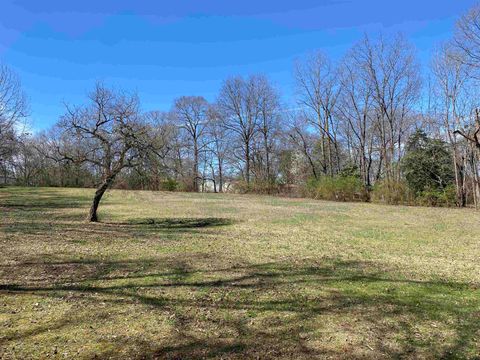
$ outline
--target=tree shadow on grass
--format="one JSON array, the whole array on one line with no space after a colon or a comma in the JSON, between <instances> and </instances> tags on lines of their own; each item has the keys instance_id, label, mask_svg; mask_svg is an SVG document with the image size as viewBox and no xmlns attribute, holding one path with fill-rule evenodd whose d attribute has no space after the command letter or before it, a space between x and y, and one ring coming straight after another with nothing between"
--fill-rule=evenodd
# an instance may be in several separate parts
<instances>
[{"instance_id":1,"label":"tree shadow on grass","mask_svg":"<svg viewBox=\"0 0 480 360\"><path fill-rule=\"evenodd\" d=\"M0 211L13 212L10 217L14 220L5 228L5 232L20 232L24 231L31 234L40 231L63 227L71 229L82 228L83 232L93 228L88 225L103 226L108 232L108 227L120 227L124 230L133 229L142 229L148 231L163 230L183 230L225 226L233 224L233 220L228 218L212 217L190 218L134 218L119 222L107 221L101 221L96 224L90 224L86 221L91 200L89 196L68 195L55 189L42 189L38 196L38 189L17 189L0 201ZM49 223L42 223L38 221L48 219ZM108 204L114 206L113 200L109 199ZM75 211L62 211L70 209Z\"/></svg>"},{"instance_id":2,"label":"tree shadow on grass","mask_svg":"<svg viewBox=\"0 0 480 360\"><path fill-rule=\"evenodd\" d=\"M58 208L72 208L80 206L86 206L91 202L91 198L87 194L83 195L75 195L69 194L63 191L56 190L55 188L44 189L30 188L10 188L6 194L1 200L0 207L19 209L26 211L30 209L32 211L43 208L47 209Z\"/></svg>"},{"instance_id":3,"label":"tree shadow on grass","mask_svg":"<svg viewBox=\"0 0 480 360\"><path fill-rule=\"evenodd\" d=\"M60 221L56 220L49 222L24 219L24 220L0 224L1 229L4 233L24 235L44 235L56 233L70 234L73 237L86 240L92 237L99 242L98 236L103 236L107 241L113 237L119 239L126 238L147 239L156 235L164 235L163 240L168 238L172 240L179 239L178 236L185 233L194 233L204 229L224 227L235 224L234 220L228 218L206 217L200 217L198 218L156 218L136 219L125 222L107 222L91 223L75 221Z\"/></svg>"},{"instance_id":4,"label":"tree shadow on grass","mask_svg":"<svg viewBox=\"0 0 480 360\"><path fill-rule=\"evenodd\" d=\"M307 260L300 262L276 262L230 266L197 266L208 260L208 256L201 258L184 255L157 260L101 261L93 259L71 262L67 260L45 263L40 260L28 262L28 266L42 266L42 271L58 272L59 266L73 271L68 281L60 276L43 285L12 279L6 284L0 285L0 292L7 296L35 295L50 298L63 299L68 295L73 302L80 296L83 304L90 302L93 313L99 300L110 305L110 311L118 311L117 306L147 307L157 317L159 311L173 319L171 337L161 345L142 337L121 337L113 341L113 350L98 354L102 358L112 357L119 348L134 358L295 358L330 357L341 358L363 357L422 358L473 357L480 327L478 286L474 284L400 278L368 262L330 259L314 262ZM6 336L4 343L18 339L27 340L31 333L36 334L49 328L45 326L36 331ZM91 321L76 317L76 321ZM210 259L213 264L219 259Z\"/></svg>"},{"instance_id":5,"label":"tree shadow on grass","mask_svg":"<svg viewBox=\"0 0 480 360\"><path fill-rule=\"evenodd\" d=\"M143 218L133 219L126 222L120 223L112 223L104 222L105 224L112 225L125 225L129 226L131 225L136 226L134 225L140 226L149 225L155 228L174 229L183 229L196 228L213 227L231 225L235 222L231 219L226 218L210 217L205 218Z\"/></svg>"},{"instance_id":6,"label":"tree shadow on grass","mask_svg":"<svg viewBox=\"0 0 480 360\"><path fill-rule=\"evenodd\" d=\"M24 221L51 220L82 220L86 219L88 206L91 200L87 196L73 195L53 189L37 189L33 188L23 189L12 188L4 197L0 199L0 212L5 212L11 220L23 222Z\"/></svg>"}]
</instances>

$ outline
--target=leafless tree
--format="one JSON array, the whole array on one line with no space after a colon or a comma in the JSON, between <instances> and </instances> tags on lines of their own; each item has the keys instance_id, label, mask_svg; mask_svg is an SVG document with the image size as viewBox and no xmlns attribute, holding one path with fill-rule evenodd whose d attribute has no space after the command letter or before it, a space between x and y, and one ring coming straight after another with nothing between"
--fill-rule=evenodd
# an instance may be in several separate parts
<instances>
[{"instance_id":1,"label":"leafless tree","mask_svg":"<svg viewBox=\"0 0 480 360\"><path fill-rule=\"evenodd\" d=\"M380 36L375 42L366 36L361 42L356 45L356 51L368 75L366 79L373 90L372 94L375 107L375 125L378 132L383 161L385 168L385 176L387 180L400 180L400 170L398 164L402 155L402 144L412 125L414 103L417 102L420 89L420 82L419 67L417 63L414 49L400 34L390 39Z\"/></svg>"},{"instance_id":2,"label":"leafless tree","mask_svg":"<svg viewBox=\"0 0 480 360\"><path fill-rule=\"evenodd\" d=\"M471 110L468 91L470 76L469 77L468 66L461 59L462 56L455 47L450 44L444 44L436 53L433 58L432 65L432 71L435 77L436 82L436 86L435 90L436 98L439 101L440 115L443 120L441 123L452 150L452 159L455 176L455 181L457 197L457 206L466 206L466 173L465 164L467 155L466 149L458 139L455 130L460 129Z\"/></svg>"},{"instance_id":3,"label":"leafless tree","mask_svg":"<svg viewBox=\"0 0 480 360\"><path fill-rule=\"evenodd\" d=\"M181 129L185 131L191 145L193 156L193 189L198 193L200 181L204 177L200 176L199 170L200 160L200 153L205 150L206 143L202 141L208 122L209 104L203 97L193 96L184 96L175 100L174 104L173 115L178 122Z\"/></svg>"},{"instance_id":4,"label":"leafless tree","mask_svg":"<svg viewBox=\"0 0 480 360\"><path fill-rule=\"evenodd\" d=\"M41 152L38 151L38 146L39 138L33 137L26 137L19 142L14 158L13 167L17 181L24 186L30 186L34 185L33 180L40 175L46 166L46 160Z\"/></svg>"},{"instance_id":5,"label":"leafless tree","mask_svg":"<svg viewBox=\"0 0 480 360\"><path fill-rule=\"evenodd\" d=\"M318 179L320 174L317 168L317 160L315 154L315 148L318 141L318 137L316 138L309 130L309 121L305 119L304 114L294 114L296 113L290 115L290 123L292 124L287 131L288 137L291 142L296 153L301 155L305 161L307 170L314 179Z\"/></svg>"},{"instance_id":6,"label":"leafless tree","mask_svg":"<svg viewBox=\"0 0 480 360\"><path fill-rule=\"evenodd\" d=\"M278 137L282 127L282 121L280 101L280 97L276 89L271 84L266 77L261 77L259 80L259 89L258 94L259 98L260 113L258 125L258 131L260 135L263 150L264 160L263 162L264 174L263 178L270 184L274 181L272 165L272 157L274 149L276 137Z\"/></svg>"},{"instance_id":7,"label":"leafless tree","mask_svg":"<svg viewBox=\"0 0 480 360\"><path fill-rule=\"evenodd\" d=\"M340 89L336 70L327 56L320 51L309 56L303 61L298 61L296 65L294 75L295 75L298 99L299 105L305 108L305 117L319 132L321 139L320 145L323 158L322 166L324 173L332 176L339 171L340 159L339 146L337 136L338 124L335 118L335 109Z\"/></svg>"},{"instance_id":8,"label":"leafless tree","mask_svg":"<svg viewBox=\"0 0 480 360\"><path fill-rule=\"evenodd\" d=\"M253 143L259 127L261 111L261 93L263 89L264 77L256 75L247 78L237 77L230 78L225 81L222 87L217 101L219 110L222 112L223 123L224 127L239 137L240 142L241 156L244 162L244 178L248 185L250 185L251 175L252 151Z\"/></svg>"},{"instance_id":9,"label":"leafless tree","mask_svg":"<svg viewBox=\"0 0 480 360\"><path fill-rule=\"evenodd\" d=\"M457 21L453 41L453 43L457 50L453 55L458 55L457 60L471 68L471 76L475 75L478 78L480 67L480 3L471 8L468 12Z\"/></svg>"},{"instance_id":10,"label":"leafless tree","mask_svg":"<svg viewBox=\"0 0 480 360\"><path fill-rule=\"evenodd\" d=\"M151 130L149 136L152 146L155 151L147 151L140 159L141 165L126 170L137 185L144 189L157 190L161 189L163 181L175 178L175 159L176 161L175 150L176 138L178 134L178 129L170 120L168 113L157 111L149 111L143 115L144 120Z\"/></svg>"},{"instance_id":11,"label":"leafless tree","mask_svg":"<svg viewBox=\"0 0 480 360\"><path fill-rule=\"evenodd\" d=\"M215 191L223 192L225 187L225 176L227 172L228 159L230 156L232 146L229 131L223 126L224 122L222 117L222 113L218 110L216 106L211 106L209 110L209 119L207 133L208 139L208 148L210 156L210 164L213 178L215 182Z\"/></svg>"},{"instance_id":12,"label":"leafless tree","mask_svg":"<svg viewBox=\"0 0 480 360\"><path fill-rule=\"evenodd\" d=\"M476 106L464 127L455 130L454 133L459 135L465 139L470 145L470 153L468 156L468 162L471 168L474 187L473 191L475 206L478 207L480 200L480 168L479 164L480 156L480 109Z\"/></svg>"},{"instance_id":13,"label":"leafless tree","mask_svg":"<svg viewBox=\"0 0 480 360\"><path fill-rule=\"evenodd\" d=\"M369 74L364 66L362 57L357 47L353 47L346 55L341 65L339 76L341 82L342 90L339 99L337 109L339 116L342 121L348 142L353 152L354 163L359 164L360 174L366 187L370 187L372 180L371 174L373 161L373 141L374 134L373 127L374 103L372 83L369 80Z\"/></svg>"},{"instance_id":14,"label":"leafless tree","mask_svg":"<svg viewBox=\"0 0 480 360\"><path fill-rule=\"evenodd\" d=\"M54 156L57 160L73 162L78 164L87 163L91 164L99 170L101 176L101 180L95 192L90 210L88 219L92 222L98 221L97 210L100 202L105 192L112 184L119 173L126 168L132 168L140 165L140 159L148 151L155 151L154 144L151 140L152 128L145 123L140 114L138 96L114 91L98 83L95 88L88 96L88 104L84 106L72 106L66 105L66 113L61 118L58 124L58 128L61 133L62 143L55 142L51 145L55 150Z\"/></svg>"},{"instance_id":15,"label":"leafless tree","mask_svg":"<svg viewBox=\"0 0 480 360\"><path fill-rule=\"evenodd\" d=\"M456 23L456 30L454 38L454 43L458 51L452 53L457 55L455 60L463 63L471 69L470 74L476 74L478 78L478 72L480 69L480 4L477 4ZM479 148L480 148L480 142L479 137L480 129L480 125L478 117L478 111L475 111L474 123L472 124L474 128L468 135L464 130L458 129L457 132L459 134Z\"/></svg>"},{"instance_id":16,"label":"leafless tree","mask_svg":"<svg viewBox=\"0 0 480 360\"><path fill-rule=\"evenodd\" d=\"M477 81L480 79L480 4L476 4L463 16L457 21L453 42L455 49L452 53L456 56L455 60L462 63L467 67L470 77ZM469 157L472 170L475 187L474 193L476 206L480 197L480 188L478 159L480 154L480 118L478 104L475 104L470 116L462 128L458 128L453 132L460 135L469 143L473 153Z\"/></svg>"},{"instance_id":17,"label":"leafless tree","mask_svg":"<svg viewBox=\"0 0 480 360\"><path fill-rule=\"evenodd\" d=\"M22 89L20 80L17 74L10 68L5 65L0 64L0 166L5 167L7 159L13 155L15 148L18 144L18 137L21 124L26 118L28 114L28 108L27 99Z\"/></svg>"}]
</instances>

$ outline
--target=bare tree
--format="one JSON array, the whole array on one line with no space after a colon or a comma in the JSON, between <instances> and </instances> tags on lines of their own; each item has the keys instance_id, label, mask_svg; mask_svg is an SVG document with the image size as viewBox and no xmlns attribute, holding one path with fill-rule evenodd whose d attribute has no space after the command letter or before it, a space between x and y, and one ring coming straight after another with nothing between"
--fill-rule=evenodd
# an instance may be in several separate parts
<instances>
[{"instance_id":1,"label":"bare tree","mask_svg":"<svg viewBox=\"0 0 480 360\"><path fill-rule=\"evenodd\" d=\"M457 55L455 60L463 63L471 69L470 74L476 74L478 79L478 72L480 69L480 4L477 4L456 23L456 30L454 38L454 43L458 51L452 53ZM480 148L480 139L479 141L480 126L479 113L477 109L475 112L474 121L472 121L472 129L468 133L464 130L458 128L456 132L472 143L475 147Z\"/></svg>"},{"instance_id":2,"label":"bare tree","mask_svg":"<svg viewBox=\"0 0 480 360\"><path fill-rule=\"evenodd\" d=\"M254 139L258 131L261 111L261 98L260 94L263 89L264 77L256 75L245 79L241 77L234 77L226 80L221 89L217 103L223 119L225 128L234 133L238 136L241 144L240 148L242 153L241 157L244 163L244 178L248 185L250 185L251 175L252 150Z\"/></svg>"},{"instance_id":3,"label":"bare tree","mask_svg":"<svg viewBox=\"0 0 480 360\"><path fill-rule=\"evenodd\" d=\"M259 80L259 88L258 95L260 98L259 107L260 105L260 118L258 124L258 131L261 137L264 157L264 179L270 184L274 181L272 165L272 157L276 138L280 133L282 125L282 120L280 110L280 101L278 92L270 83L266 77L261 77Z\"/></svg>"},{"instance_id":4,"label":"bare tree","mask_svg":"<svg viewBox=\"0 0 480 360\"><path fill-rule=\"evenodd\" d=\"M374 104L372 83L368 81L369 75L366 69L363 65L363 59L355 46L347 54L342 62L339 76L340 78L342 89L338 103L337 110L342 121L350 149L349 152L353 151L354 163L358 163L361 176L366 187L370 187L372 182L372 178L371 174L373 161L373 149L374 135L373 126Z\"/></svg>"},{"instance_id":5,"label":"bare tree","mask_svg":"<svg viewBox=\"0 0 480 360\"><path fill-rule=\"evenodd\" d=\"M473 191L474 201L477 209L480 201L480 168L479 164L480 152L480 111L478 108L474 108L474 114L469 118L473 118L466 126L460 129L456 129L453 134L458 134L466 140L470 146L470 153L467 159L471 169L472 173L472 178L474 187Z\"/></svg>"},{"instance_id":6,"label":"bare tree","mask_svg":"<svg viewBox=\"0 0 480 360\"><path fill-rule=\"evenodd\" d=\"M299 105L303 106L305 110L305 117L319 132L321 139L320 145L323 158L322 166L324 173L332 176L339 171L340 161L339 145L337 139L337 134L338 124L335 118L335 109L340 89L336 70L333 66L329 58L321 52L317 52L307 57L305 61L301 62L297 62L295 69L295 75Z\"/></svg>"},{"instance_id":7,"label":"bare tree","mask_svg":"<svg viewBox=\"0 0 480 360\"><path fill-rule=\"evenodd\" d=\"M310 172L314 179L319 179L319 173L317 169L317 160L315 154L315 146L318 141L318 136L316 139L309 129L309 121L305 119L304 114L293 114L290 127L287 131L288 136L297 154L301 154L305 161L308 172Z\"/></svg>"},{"instance_id":8,"label":"bare tree","mask_svg":"<svg viewBox=\"0 0 480 360\"><path fill-rule=\"evenodd\" d=\"M453 41L453 43L457 50L453 55L459 55L456 59L472 69L471 75L475 75L478 78L480 67L480 3L471 8L468 12L457 21Z\"/></svg>"},{"instance_id":9,"label":"bare tree","mask_svg":"<svg viewBox=\"0 0 480 360\"><path fill-rule=\"evenodd\" d=\"M98 221L97 209L104 193L112 184L117 176L123 169L139 166L141 157L148 151L155 150L150 136L152 129L142 119L139 110L139 101L136 95L129 95L113 91L101 84L97 84L95 88L88 96L89 103L84 106L66 106L66 113L61 118L58 125L61 135L62 143L56 142L52 144L55 150L54 156L57 160L73 162L78 164L85 163L91 164L97 168L101 176L101 180L95 192L90 210L88 219L92 222Z\"/></svg>"},{"instance_id":10,"label":"bare tree","mask_svg":"<svg viewBox=\"0 0 480 360\"><path fill-rule=\"evenodd\" d=\"M401 159L404 139L411 128L413 116L413 107L418 98L420 87L419 67L416 61L415 50L402 36L398 35L390 40L380 36L376 41L372 41L366 36L356 47L356 52L362 60L362 65L366 70L368 75L366 79L373 90L372 94L375 107L375 123L379 138L383 161L385 168L385 177L389 180L400 180L400 170L398 164Z\"/></svg>"},{"instance_id":11,"label":"bare tree","mask_svg":"<svg viewBox=\"0 0 480 360\"><path fill-rule=\"evenodd\" d=\"M18 144L18 138L21 122L27 118L28 110L27 99L22 89L20 80L18 76L15 72L5 65L0 64L0 166L5 168L7 159L13 155ZM5 175L6 177L6 168Z\"/></svg>"},{"instance_id":12,"label":"bare tree","mask_svg":"<svg viewBox=\"0 0 480 360\"><path fill-rule=\"evenodd\" d=\"M470 103L467 89L469 85L470 78L468 72L468 67L461 59L462 55L454 47L449 44L444 44L436 53L433 59L432 66L432 71L435 76L436 82L436 97L440 103L440 115L443 119L442 124L447 140L451 147L457 197L457 206L466 206L466 173L465 164L467 155L466 150L462 143L458 141L455 130L459 129L470 111Z\"/></svg>"},{"instance_id":13,"label":"bare tree","mask_svg":"<svg viewBox=\"0 0 480 360\"><path fill-rule=\"evenodd\" d=\"M468 69L470 76L478 81L480 77L480 4L476 4L457 22L453 41L454 47L457 49L452 53L456 56L455 60L464 64ZM474 104L474 108L463 127L459 127L453 132L463 137L469 143L472 153L469 157L469 162L473 173L475 205L478 206L480 195L480 181L478 161L480 150L480 117L478 108L478 104Z\"/></svg>"},{"instance_id":14,"label":"bare tree","mask_svg":"<svg viewBox=\"0 0 480 360\"><path fill-rule=\"evenodd\" d=\"M178 128L171 122L167 113L159 111L149 111L143 115L146 123L151 129L149 136L152 146L155 151L147 151L140 159L141 165L126 170L130 175L129 179L134 183L129 186L139 186L143 189L157 190L161 189L165 180L171 179L175 179L175 156L174 152Z\"/></svg>"},{"instance_id":15,"label":"bare tree","mask_svg":"<svg viewBox=\"0 0 480 360\"><path fill-rule=\"evenodd\" d=\"M216 106L211 106L209 110L209 119L207 132L209 139L207 143L211 158L210 162L212 169L212 177L216 183L215 190L219 192L223 192L225 187L225 176L227 172L228 161L231 151L230 134L228 130L223 126L224 122L221 112L217 108ZM214 166L217 168L215 172Z\"/></svg>"},{"instance_id":16,"label":"bare tree","mask_svg":"<svg viewBox=\"0 0 480 360\"><path fill-rule=\"evenodd\" d=\"M41 152L38 151L38 146L39 138L33 137L26 137L19 142L14 159L13 166L15 172L15 176L18 182L24 186L31 186L35 185L34 180L44 169L46 165L46 160Z\"/></svg>"},{"instance_id":17,"label":"bare tree","mask_svg":"<svg viewBox=\"0 0 480 360\"><path fill-rule=\"evenodd\" d=\"M173 113L175 118L179 123L180 127L185 131L190 141L193 155L193 185L194 191L199 192L199 181L203 178L200 174L199 170L200 158L200 153L205 150L205 143L202 143L202 139L208 122L208 116L209 104L203 97L193 96L186 96L175 99Z\"/></svg>"}]
</instances>

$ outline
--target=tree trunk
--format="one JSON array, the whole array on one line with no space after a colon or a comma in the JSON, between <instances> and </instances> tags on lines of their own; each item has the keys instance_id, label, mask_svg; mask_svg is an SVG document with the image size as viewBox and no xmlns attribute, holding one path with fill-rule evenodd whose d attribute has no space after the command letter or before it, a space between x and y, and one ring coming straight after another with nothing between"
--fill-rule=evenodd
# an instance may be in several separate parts
<instances>
[{"instance_id":1,"label":"tree trunk","mask_svg":"<svg viewBox=\"0 0 480 360\"><path fill-rule=\"evenodd\" d=\"M455 183L456 187L457 205L459 207L466 207L465 179L463 165L458 163L457 155L454 152L454 165Z\"/></svg>"},{"instance_id":2,"label":"tree trunk","mask_svg":"<svg viewBox=\"0 0 480 360\"><path fill-rule=\"evenodd\" d=\"M245 175L245 179L248 187L250 184L250 145L249 141L246 141L245 144L245 158L246 164Z\"/></svg>"},{"instance_id":3,"label":"tree trunk","mask_svg":"<svg viewBox=\"0 0 480 360\"><path fill-rule=\"evenodd\" d=\"M476 148L472 145L471 146L471 157L470 155L471 168L473 175L473 197L474 201L475 209L478 209L479 204L480 192L480 178L478 173L477 158Z\"/></svg>"},{"instance_id":4,"label":"tree trunk","mask_svg":"<svg viewBox=\"0 0 480 360\"><path fill-rule=\"evenodd\" d=\"M215 193L219 192L217 191L217 187L215 177L212 177L213 186L214 190L214 194Z\"/></svg>"},{"instance_id":5,"label":"tree trunk","mask_svg":"<svg viewBox=\"0 0 480 360\"><path fill-rule=\"evenodd\" d=\"M197 142L198 141L194 140L194 170L193 168L194 175L194 179L193 183L194 189L195 192L199 192L199 186L198 182L199 178L199 152Z\"/></svg>"},{"instance_id":6,"label":"tree trunk","mask_svg":"<svg viewBox=\"0 0 480 360\"><path fill-rule=\"evenodd\" d=\"M105 181L99 186L95 192L95 193L91 207L89 213L89 221L92 222L98 222L97 210L100 202L105 192L110 186L113 182L115 178L116 174L108 176Z\"/></svg>"},{"instance_id":7,"label":"tree trunk","mask_svg":"<svg viewBox=\"0 0 480 360\"><path fill-rule=\"evenodd\" d=\"M224 187L223 180L223 171L221 162L220 159L218 165L219 175L218 173L219 181L219 192L222 193L223 191L223 185Z\"/></svg>"},{"instance_id":8,"label":"tree trunk","mask_svg":"<svg viewBox=\"0 0 480 360\"><path fill-rule=\"evenodd\" d=\"M266 159L266 179L269 185L270 185L271 180L270 171L270 153L268 143L268 136L266 132L264 132L264 144Z\"/></svg>"}]
</instances>

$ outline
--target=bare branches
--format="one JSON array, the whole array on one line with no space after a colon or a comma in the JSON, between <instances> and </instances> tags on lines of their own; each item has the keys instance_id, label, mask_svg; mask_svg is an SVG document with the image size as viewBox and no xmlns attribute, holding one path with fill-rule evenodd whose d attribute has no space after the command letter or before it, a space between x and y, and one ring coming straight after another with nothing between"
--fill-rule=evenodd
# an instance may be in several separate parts
<instances>
[{"instance_id":1,"label":"bare branches","mask_svg":"<svg viewBox=\"0 0 480 360\"><path fill-rule=\"evenodd\" d=\"M463 63L472 68L477 72L480 67L480 5L477 4L457 22L455 34L453 42L459 51L460 56L459 58Z\"/></svg>"},{"instance_id":2,"label":"bare branches","mask_svg":"<svg viewBox=\"0 0 480 360\"><path fill-rule=\"evenodd\" d=\"M305 117L319 132L321 138L320 143L321 147L323 172L332 176L337 173L340 165L339 162L338 141L337 137L338 123L335 113L337 100L341 90L337 75L337 71L334 67L329 58L320 51L309 56L302 62L297 62L295 69L295 76L297 89L298 103L304 110Z\"/></svg>"},{"instance_id":3,"label":"bare branches","mask_svg":"<svg viewBox=\"0 0 480 360\"><path fill-rule=\"evenodd\" d=\"M0 163L4 161L6 157L12 154L16 145L18 138L18 133L20 122L26 119L28 112L28 108L27 99L22 89L20 80L17 74L8 67L0 63Z\"/></svg>"},{"instance_id":4,"label":"bare branches","mask_svg":"<svg viewBox=\"0 0 480 360\"><path fill-rule=\"evenodd\" d=\"M125 168L134 168L140 166L143 160L148 154L156 152L157 148L161 144L152 137L154 133L144 117L140 114L138 97L111 90L101 84L97 84L93 92L88 95L89 103L79 107L66 106L66 112L62 117L58 125L59 134L58 138L53 140L50 149L53 153L50 157L58 161L64 161L79 164L88 163L98 168L102 178L101 184L97 190L90 213L90 221L97 221L96 211L101 198L106 189L112 184L118 174Z\"/></svg>"},{"instance_id":5,"label":"bare branches","mask_svg":"<svg viewBox=\"0 0 480 360\"><path fill-rule=\"evenodd\" d=\"M480 150L480 111L477 107L475 110L475 124L473 125L474 129L472 131L468 132L467 131L458 129L454 131L454 134L458 134L473 144L476 148Z\"/></svg>"},{"instance_id":6,"label":"bare branches","mask_svg":"<svg viewBox=\"0 0 480 360\"><path fill-rule=\"evenodd\" d=\"M192 171L193 183L193 187L195 191L199 191L199 180L201 180L199 173L200 152L203 151L206 146L203 136L208 123L209 103L202 97L188 96L184 96L175 100L172 114L180 127L182 129L186 132L193 155L193 167Z\"/></svg>"},{"instance_id":7,"label":"bare branches","mask_svg":"<svg viewBox=\"0 0 480 360\"><path fill-rule=\"evenodd\" d=\"M266 77L261 75L255 75L245 79L241 77L235 77L226 80L223 85L217 102L219 110L222 114L223 122L223 126L230 131L238 135L245 166L244 175L245 180L249 185L252 170L251 166L253 159L253 143L258 132L261 127L266 125L265 121L271 116L273 107L277 107L278 97Z\"/></svg>"}]
</instances>

